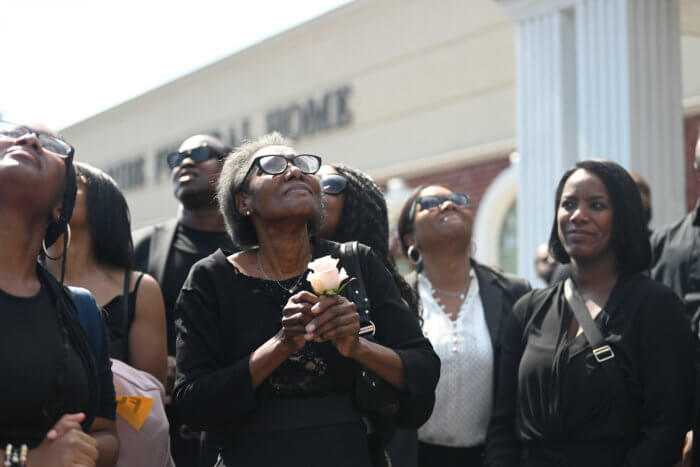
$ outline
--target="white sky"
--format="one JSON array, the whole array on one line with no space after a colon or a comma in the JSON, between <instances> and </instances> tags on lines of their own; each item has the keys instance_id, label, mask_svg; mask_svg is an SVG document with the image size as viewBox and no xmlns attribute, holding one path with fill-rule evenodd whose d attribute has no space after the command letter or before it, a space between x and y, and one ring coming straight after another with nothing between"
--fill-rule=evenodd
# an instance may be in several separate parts
<instances>
[{"instance_id":1,"label":"white sky","mask_svg":"<svg viewBox=\"0 0 700 467\"><path fill-rule=\"evenodd\" d=\"M159 0L0 0L0 32L2 65L0 69L0 110L3 120L18 122L41 122L54 129L62 128L129 99L341 5L349 0L199 0L195 1Z\"/></svg>"}]
</instances>

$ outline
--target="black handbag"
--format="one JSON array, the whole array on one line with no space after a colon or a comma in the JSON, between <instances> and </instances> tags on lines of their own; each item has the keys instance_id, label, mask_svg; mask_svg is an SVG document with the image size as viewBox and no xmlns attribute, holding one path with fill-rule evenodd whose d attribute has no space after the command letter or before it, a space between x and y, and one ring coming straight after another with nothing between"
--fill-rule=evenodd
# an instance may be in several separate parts
<instances>
[{"instance_id":1,"label":"black handbag","mask_svg":"<svg viewBox=\"0 0 700 467\"><path fill-rule=\"evenodd\" d=\"M595 360L597 361L610 385L616 408L624 426L625 442L631 446L637 439L639 431L639 422L635 411L631 405L629 394L625 386L622 374L617 364L615 354L604 338L598 326L590 315L584 301L570 277L564 282L564 291L566 299L587 340L592 347ZM630 280L624 286L624 290L618 295L621 299L637 280Z\"/></svg>"}]
</instances>

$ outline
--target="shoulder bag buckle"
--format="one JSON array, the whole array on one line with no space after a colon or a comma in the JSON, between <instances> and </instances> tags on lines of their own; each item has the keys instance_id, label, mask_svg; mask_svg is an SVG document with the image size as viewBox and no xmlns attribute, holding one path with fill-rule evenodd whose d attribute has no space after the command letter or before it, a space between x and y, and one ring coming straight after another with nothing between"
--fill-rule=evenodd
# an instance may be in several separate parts
<instances>
[{"instance_id":1,"label":"shoulder bag buckle","mask_svg":"<svg viewBox=\"0 0 700 467\"><path fill-rule=\"evenodd\" d=\"M611 359L615 357L614 353L609 345L604 345L593 349L593 354L597 362L601 363Z\"/></svg>"}]
</instances>

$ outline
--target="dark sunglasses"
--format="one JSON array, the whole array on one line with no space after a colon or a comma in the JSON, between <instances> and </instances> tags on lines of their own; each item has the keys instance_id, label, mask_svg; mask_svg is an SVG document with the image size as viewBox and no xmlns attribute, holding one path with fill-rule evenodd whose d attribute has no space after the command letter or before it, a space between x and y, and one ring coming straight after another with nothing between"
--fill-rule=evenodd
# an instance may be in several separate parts
<instances>
[{"instance_id":1,"label":"dark sunglasses","mask_svg":"<svg viewBox=\"0 0 700 467\"><path fill-rule=\"evenodd\" d=\"M345 188L347 184L347 180L344 176L337 174L329 174L321 177L321 182L323 191L325 194L336 195L342 193Z\"/></svg>"},{"instance_id":2,"label":"dark sunglasses","mask_svg":"<svg viewBox=\"0 0 700 467\"><path fill-rule=\"evenodd\" d=\"M226 157L209 146L201 146L191 150L180 152L174 152L167 155L167 162L170 168L173 169L179 166L185 158L191 158L196 163L200 163L212 158L216 158L222 160Z\"/></svg>"},{"instance_id":3,"label":"dark sunglasses","mask_svg":"<svg viewBox=\"0 0 700 467\"><path fill-rule=\"evenodd\" d=\"M466 194L454 192L448 195L440 195L420 197L415 198L411 206L409 213L409 220L413 221L418 205L422 208L419 210L427 210L439 207L446 201L452 201L456 206L465 207L471 207L471 198Z\"/></svg>"},{"instance_id":4,"label":"dark sunglasses","mask_svg":"<svg viewBox=\"0 0 700 467\"><path fill-rule=\"evenodd\" d=\"M303 174L314 174L320 169L322 162L319 156L307 154L303 154L290 157L280 155L268 155L260 156L254 159L248 172L256 165L266 174L277 175L284 173L290 163L297 167Z\"/></svg>"},{"instance_id":5,"label":"dark sunglasses","mask_svg":"<svg viewBox=\"0 0 700 467\"><path fill-rule=\"evenodd\" d=\"M14 145L15 141L28 134L33 134L37 139L43 149L56 155L63 159L71 159L74 153L74 148L69 144L59 137L38 132L30 129L23 126L8 122L0 121L0 150L7 146Z\"/></svg>"}]
</instances>

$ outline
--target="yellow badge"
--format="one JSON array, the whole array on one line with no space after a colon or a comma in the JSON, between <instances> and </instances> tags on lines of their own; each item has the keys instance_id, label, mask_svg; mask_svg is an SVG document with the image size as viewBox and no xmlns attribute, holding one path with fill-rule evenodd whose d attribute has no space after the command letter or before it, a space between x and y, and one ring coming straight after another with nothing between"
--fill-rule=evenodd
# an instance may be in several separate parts
<instances>
[{"instance_id":1,"label":"yellow badge","mask_svg":"<svg viewBox=\"0 0 700 467\"><path fill-rule=\"evenodd\" d=\"M139 431L147 418L152 408L154 401L154 399L146 397L128 396L116 397L117 405L116 412L137 431Z\"/></svg>"}]
</instances>

